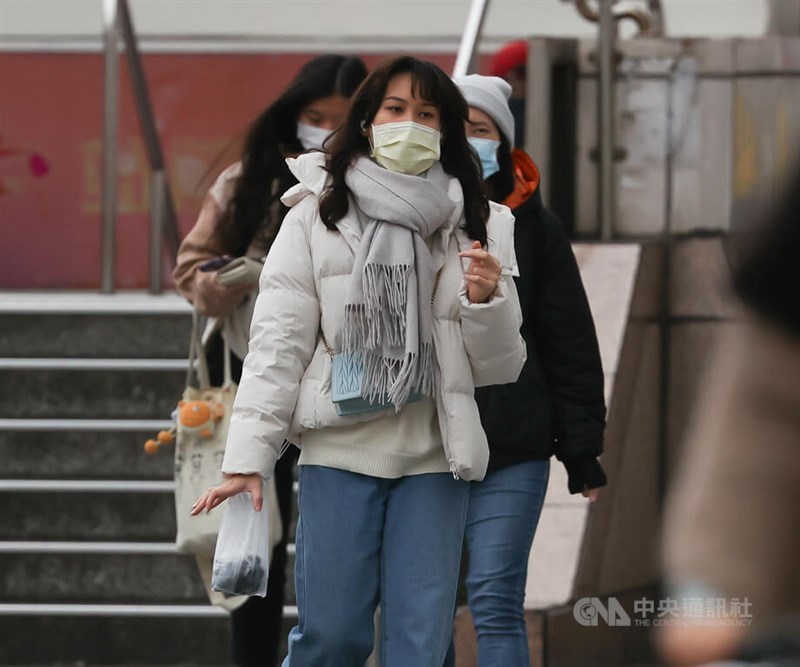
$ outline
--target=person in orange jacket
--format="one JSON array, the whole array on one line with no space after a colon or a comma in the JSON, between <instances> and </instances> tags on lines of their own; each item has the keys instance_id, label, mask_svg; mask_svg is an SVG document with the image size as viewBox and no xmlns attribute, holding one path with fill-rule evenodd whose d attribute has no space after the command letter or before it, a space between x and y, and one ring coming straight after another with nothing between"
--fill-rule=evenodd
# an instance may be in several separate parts
<instances>
[{"instance_id":1,"label":"person in orange jacket","mask_svg":"<svg viewBox=\"0 0 800 667\"><path fill-rule=\"evenodd\" d=\"M469 603L478 636L478 667L526 667L530 664L523 606L529 553L548 485L550 457L555 455L568 470L569 490L594 500L607 479L597 457L602 453L605 423L604 379L593 319L570 242L558 218L544 206L539 189L540 174L534 162L523 150L513 147L515 123L509 104L512 87L499 77L469 75L455 79L469 106L468 138L480 160L488 197L511 208L516 219L514 239L519 275L515 278L523 315L522 334L527 346L527 361L517 382L476 389L476 397L490 449L489 471L483 481L472 482L465 534L469 560L466 582ZM455 664L452 647L445 667Z\"/></svg>"}]
</instances>

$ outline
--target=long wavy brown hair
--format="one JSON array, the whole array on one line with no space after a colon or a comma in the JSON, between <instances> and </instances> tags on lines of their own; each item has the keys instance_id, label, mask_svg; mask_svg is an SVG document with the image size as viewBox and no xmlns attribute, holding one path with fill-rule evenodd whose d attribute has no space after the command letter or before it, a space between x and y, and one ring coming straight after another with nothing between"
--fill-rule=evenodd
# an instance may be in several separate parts
<instances>
[{"instance_id":1,"label":"long wavy brown hair","mask_svg":"<svg viewBox=\"0 0 800 667\"><path fill-rule=\"evenodd\" d=\"M304 151L296 135L297 119L304 108L316 100L337 95L349 98L367 75L366 66L359 58L334 54L327 54L315 58L304 65L286 89L253 123L247 138L242 158L242 172L236 183L230 203L223 213L216 231L219 242L226 251L235 256L243 255L257 235L268 249L275 237L288 209L279 202L280 196L297 182L285 163L286 156Z\"/></svg>"},{"instance_id":2,"label":"long wavy brown hair","mask_svg":"<svg viewBox=\"0 0 800 667\"><path fill-rule=\"evenodd\" d=\"M328 229L334 229L336 223L347 214L349 190L345 182L345 173L356 157L370 154L369 142L363 131L373 120L383 101L389 81L397 75L408 73L411 77L413 94L438 106L440 111L442 139L440 162L445 172L459 180L463 189L465 222L464 229L470 238L486 246L487 238L486 225L489 215L488 201L483 193L479 160L467 142L465 128L468 115L468 107L458 88L444 72L434 64L406 55L381 63L354 94L346 121L329 142L328 169L332 176L332 182L320 202L320 216Z\"/></svg>"}]
</instances>

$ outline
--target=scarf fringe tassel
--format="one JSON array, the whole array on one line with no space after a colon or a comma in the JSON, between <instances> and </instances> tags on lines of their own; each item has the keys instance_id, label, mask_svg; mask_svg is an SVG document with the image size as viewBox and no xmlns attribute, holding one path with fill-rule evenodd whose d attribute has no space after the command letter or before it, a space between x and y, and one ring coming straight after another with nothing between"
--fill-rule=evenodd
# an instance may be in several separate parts
<instances>
[{"instance_id":1,"label":"scarf fringe tassel","mask_svg":"<svg viewBox=\"0 0 800 667\"><path fill-rule=\"evenodd\" d=\"M412 391L432 397L434 393L436 367L432 343L422 343L418 353L406 351L402 359L384 357L384 346L406 350L406 309L408 285L411 267L407 265L385 265L371 264L364 267L363 280L364 303L346 305L342 332L344 352L361 352L364 368L361 390L362 396L372 403L388 399L399 411L406 403Z\"/></svg>"}]
</instances>

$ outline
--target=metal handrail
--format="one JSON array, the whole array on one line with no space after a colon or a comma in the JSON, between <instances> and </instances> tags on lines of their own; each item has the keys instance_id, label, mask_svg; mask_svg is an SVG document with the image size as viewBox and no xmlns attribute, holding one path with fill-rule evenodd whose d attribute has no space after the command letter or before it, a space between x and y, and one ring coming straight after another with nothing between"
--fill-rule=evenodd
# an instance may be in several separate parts
<instances>
[{"instance_id":1,"label":"metal handrail","mask_svg":"<svg viewBox=\"0 0 800 667\"><path fill-rule=\"evenodd\" d=\"M629 19L636 23L639 31L638 36L645 36L650 37L663 36L664 27L663 14L661 6L661 0L648 0L648 9L646 10L627 5L618 5L613 7L612 14L617 23L622 20ZM581 16L589 21L597 23L600 19L599 6L604 0L598 0L598 9L594 9L589 3L589 0L574 0L575 7Z\"/></svg>"},{"instance_id":2,"label":"metal handrail","mask_svg":"<svg viewBox=\"0 0 800 667\"><path fill-rule=\"evenodd\" d=\"M481 36L483 26L490 0L473 0L459 47L453 71L453 77L466 75L469 71L474 69L476 48Z\"/></svg>"},{"instance_id":3,"label":"metal handrail","mask_svg":"<svg viewBox=\"0 0 800 667\"><path fill-rule=\"evenodd\" d=\"M116 0L103 0L104 65L104 122L102 168L102 193L101 292L111 294L114 290L117 195L117 157L119 79L118 48L119 31Z\"/></svg>"},{"instance_id":4,"label":"metal handrail","mask_svg":"<svg viewBox=\"0 0 800 667\"><path fill-rule=\"evenodd\" d=\"M597 180L598 188L598 217L601 240L608 241L614 237L614 220L616 213L615 152L616 148L616 117L614 88L616 47L618 24L622 19L632 19L638 24L640 36L662 36L665 28L660 0L648 0L648 12L626 5L615 5L617 0L596 0L597 10L589 4L589 0L572 0L580 15L590 21L598 23L597 65L598 69L597 103L597 118L599 157Z\"/></svg>"},{"instance_id":5,"label":"metal handrail","mask_svg":"<svg viewBox=\"0 0 800 667\"><path fill-rule=\"evenodd\" d=\"M127 0L103 0L105 59L104 141L103 154L102 265L101 288L102 293L113 293L114 285L117 203L117 170L119 103L119 40L123 40L125 56L128 64L133 94L150 170L150 232L149 255L149 291L156 294L162 292L162 239L166 239L172 257L176 256L180 238L174 202L168 182L165 163L133 22Z\"/></svg>"},{"instance_id":6,"label":"metal handrail","mask_svg":"<svg viewBox=\"0 0 800 667\"><path fill-rule=\"evenodd\" d=\"M598 133L599 139L598 192L598 217L600 225L600 235L603 240L610 240L614 234L614 221L616 202L614 164L615 142L615 106L614 101L615 51L618 23L622 20L632 20L637 24L640 36L663 36L664 27L661 0L647 0L647 11L625 4L616 5L616 0L596 0L597 9L593 8L587 0L563 0L572 2L581 16L599 25L597 54L598 70ZM464 75L474 68L476 48L479 41L490 0L473 0L460 44L452 76Z\"/></svg>"},{"instance_id":7,"label":"metal handrail","mask_svg":"<svg viewBox=\"0 0 800 667\"><path fill-rule=\"evenodd\" d=\"M665 33L665 23L663 9L661 0L648 0L647 3L648 11L650 15L651 25L651 29L648 36L663 37Z\"/></svg>"},{"instance_id":8,"label":"metal handrail","mask_svg":"<svg viewBox=\"0 0 800 667\"><path fill-rule=\"evenodd\" d=\"M615 121L616 117L614 80L615 76L615 64L614 59L617 33L616 22L613 12L614 0L599 0L598 34L598 97L597 116L599 144L598 195L598 211L602 241L610 241L614 234L614 220L616 212L616 198L614 152L616 145L616 132Z\"/></svg>"}]
</instances>

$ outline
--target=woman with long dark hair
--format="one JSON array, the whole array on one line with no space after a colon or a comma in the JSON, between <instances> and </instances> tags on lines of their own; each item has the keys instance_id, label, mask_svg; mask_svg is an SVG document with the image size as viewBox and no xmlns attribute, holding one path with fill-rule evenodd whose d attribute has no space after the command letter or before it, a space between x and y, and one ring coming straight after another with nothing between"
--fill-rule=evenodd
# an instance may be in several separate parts
<instances>
[{"instance_id":1,"label":"woman with long dark hair","mask_svg":"<svg viewBox=\"0 0 800 667\"><path fill-rule=\"evenodd\" d=\"M597 458L602 453L605 418L603 371L592 316L570 242L559 220L543 205L539 188L539 172L533 160L514 144L514 118L509 103L511 85L497 77L470 75L455 80L470 107L466 129L470 142L480 160L487 196L512 208L515 218L514 244L520 275L515 278L523 315L521 331L527 345L527 360L517 383L478 388L475 395L490 449L489 471L483 480L471 484L465 535L469 556L466 582L468 601L478 637L478 665L482 667L526 667L530 664L523 606L530 550L547 489L551 458L554 454L567 468L569 491L594 499L607 480ZM452 649L445 666L455 665Z\"/></svg>"},{"instance_id":2,"label":"woman with long dark hair","mask_svg":"<svg viewBox=\"0 0 800 667\"><path fill-rule=\"evenodd\" d=\"M515 381L524 361L520 311L514 283L513 221L507 208L489 203L481 194L479 167L465 137L467 106L452 81L434 64L403 56L381 65L356 92L347 119L330 143L330 156L311 153L288 162L299 183L282 200L291 208L267 258L254 315L250 346L233 414L223 469L226 480L200 497L193 511L211 510L229 496L248 490L257 510L262 506L262 478L270 478L285 437L300 445L296 580L299 623L290 633L286 667L363 665L373 647L373 613L381 603L383 667L441 667L450 638L469 481L483 477L489 453L474 397L474 386Z\"/></svg>"},{"instance_id":3,"label":"woman with long dark hair","mask_svg":"<svg viewBox=\"0 0 800 667\"><path fill-rule=\"evenodd\" d=\"M205 337L212 384L222 382L224 337L232 350L233 379L238 382L246 353L257 281L247 281L232 285L219 283L217 270L206 270L241 255L260 260L268 253L288 210L280 201L281 194L298 182L286 164L286 158L313 149L321 149L325 140L344 120L350 97L366 76L366 69L361 59L332 54L318 57L305 64L283 93L254 122L247 138L241 160L223 171L208 193L197 221L180 246L174 278L177 289L203 314L211 317ZM285 582L287 532L291 517L293 470L297 451L293 447L276 468L275 482L283 528L281 540L273 550L267 598L254 597L232 612L232 659L240 667L262 667L275 664L280 641Z\"/></svg>"}]
</instances>

